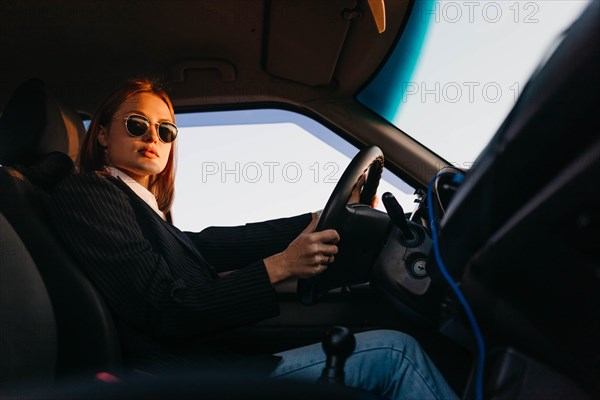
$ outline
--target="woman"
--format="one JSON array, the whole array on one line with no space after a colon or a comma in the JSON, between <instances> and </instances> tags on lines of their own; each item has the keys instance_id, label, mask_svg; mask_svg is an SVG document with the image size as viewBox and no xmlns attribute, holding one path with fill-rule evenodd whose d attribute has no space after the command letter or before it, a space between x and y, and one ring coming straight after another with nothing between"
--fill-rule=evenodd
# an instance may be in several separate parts
<instances>
[{"instance_id":1,"label":"woman","mask_svg":"<svg viewBox=\"0 0 600 400\"><path fill-rule=\"evenodd\" d=\"M339 236L335 230L314 232L317 218L314 213L239 227L209 228L199 233L182 232L166 221L173 197L174 177L174 157L177 133L172 105L166 93L154 82L146 80L130 81L107 98L92 120L80 154L79 173L65 180L53 194L51 209L59 233L69 246L91 280L101 293L115 317L125 357L132 367L154 372L162 368L192 366L197 362L230 361L234 356L226 353L218 342L218 333L224 329L251 323L278 314L278 305L272 285L289 277L304 278L320 274L335 257ZM414 395L418 397L453 398L454 394L415 341L400 332L378 331L357 335L357 351L347 360L346 383L393 398L403 395ZM320 347L309 346L260 359L260 363L274 376L296 377L315 381L322 369L325 357ZM257 364L258 360L243 356L245 362Z\"/></svg>"}]
</instances>

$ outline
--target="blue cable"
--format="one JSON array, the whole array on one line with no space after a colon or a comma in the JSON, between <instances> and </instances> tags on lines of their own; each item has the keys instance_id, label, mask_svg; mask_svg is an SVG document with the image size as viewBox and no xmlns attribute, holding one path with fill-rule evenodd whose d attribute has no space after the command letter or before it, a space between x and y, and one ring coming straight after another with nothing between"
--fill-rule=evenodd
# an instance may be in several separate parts
<instances>
[{"instance_id":1,"label":"blue cable","mask_svg":"<svg viewBox=\"0 0 600 400\"><path fill-rule=\"evenodd\" d=\"M475 392L475 396L477 400L483 400L483 377L485 357L485 346L482 334L473 312L469 304L456 283L449 274L440 254L439 246L432 205L432 191L434 183L440 176L449 175L454 175L453 181L459 184L462 180L463 176L458 174L448 173L438 173L430 182L427 189L427 196L428 214L430 221L433 244L435 258L439 268L443 276L449 284L452 289L463 306L473 331L475 337L478 350L478 359L476 371Z\"/></svg>"}]
</instances>

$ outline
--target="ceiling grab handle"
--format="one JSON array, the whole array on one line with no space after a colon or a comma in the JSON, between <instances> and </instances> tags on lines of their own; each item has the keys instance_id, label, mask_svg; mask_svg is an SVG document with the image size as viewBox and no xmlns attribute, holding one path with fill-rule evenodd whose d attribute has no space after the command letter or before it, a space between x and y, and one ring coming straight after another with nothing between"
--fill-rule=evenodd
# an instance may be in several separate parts
<instances>
[{"instance_id":1,"label":"ceiling grab handle","mask_svg":"<svg viewBox=\"0 0 600 400\"><path fill-rule=\"evenodd\" d=\"M223 82L231 82L236 80L236 71L234 66L229 62L222 60L198 60L194 61L185 62L174 65L171 69L171 81L174 83L181 83L185 82L185 72L188 70L203 70L210 69L217 70Z\"/></svg>"}]
</instances>

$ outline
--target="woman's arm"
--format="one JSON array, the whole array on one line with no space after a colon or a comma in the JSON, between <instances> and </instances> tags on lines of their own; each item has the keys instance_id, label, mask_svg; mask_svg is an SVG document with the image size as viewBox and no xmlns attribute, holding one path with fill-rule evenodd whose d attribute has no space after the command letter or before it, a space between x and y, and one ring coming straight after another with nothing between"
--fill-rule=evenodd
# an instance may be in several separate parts
<instances>
[{"instance_id":1,"label":"woman's arm","mask_svg":"<svg viewBox=\"0 0 600 400\"><path fill-rule=\"evenodd\" d=\"M282 251L296 238L311 221L312 215L308 213L296 217L284 218L258 223L252 223L235 227L209 227L198 233L185 232L208 262L219 272L242 268L258 260L264 259Z\"/></svg>"},{"instance_id":2,"label":"woman's arm","mask_svg":"<svg viewBox=\"0 0 600 400\"><path fill-rule=\"evenodd\" d=\"M162 238L166 241L173 240L171 252L162 252L153 247L138 224L136 214L129 197L105 178L94 174L71 176L54 192L51 203L51 211L58 232L86 274L102 295L111 309L123 320L151 334L184 336L207 333L226 327L238 326L276 315L278 311L278 305L264 263L260 261L220 279L215 276L209 265L189 255L187 250L166 231Z\"/></svg>"}]
</instances>

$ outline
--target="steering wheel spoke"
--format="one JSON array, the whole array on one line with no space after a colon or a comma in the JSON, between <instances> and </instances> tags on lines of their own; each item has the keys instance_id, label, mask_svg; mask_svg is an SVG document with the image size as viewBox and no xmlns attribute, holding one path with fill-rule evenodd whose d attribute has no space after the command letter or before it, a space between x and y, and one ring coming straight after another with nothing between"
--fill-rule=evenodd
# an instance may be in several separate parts
<instances>
[{"instance_id":1,"label":"steering wheel spoke","mask_svg":"<svg viewBox=\"0 0 600 400\"><path fill-rule=\"evenodd\" d=\"M380 178L383 170L384 159L382 151L375 145L361 150L353 159L342 175L331 195L317 224L316 231L331 229L337 230L341 239L338 244L339 252L334 261L322 274L315 277L298 281L298 294L301 302L308 305L316 303L320 297L331 289L352 284L363 283L369 281L369 272L381 249L391 226L391 222L387 214L370 207L375 197ZM360 203L354 204L347 204L361 176L366 173L367 177L360 195Z\"/></svg>"}]
</instances>

